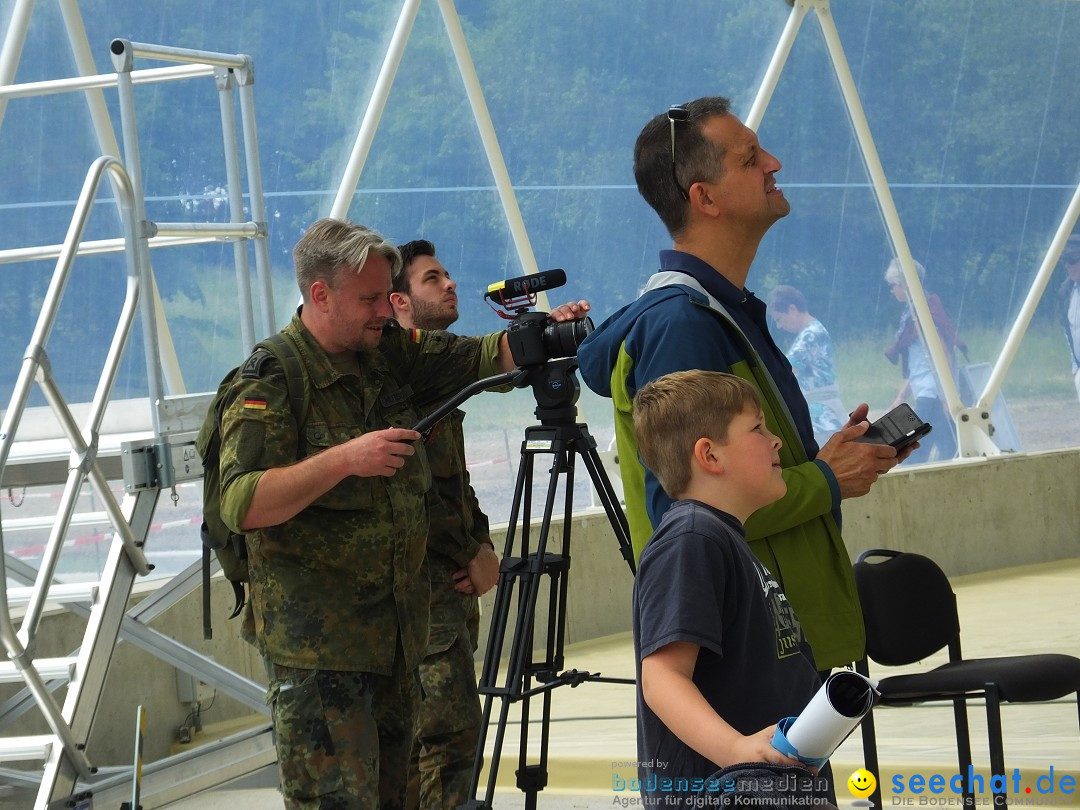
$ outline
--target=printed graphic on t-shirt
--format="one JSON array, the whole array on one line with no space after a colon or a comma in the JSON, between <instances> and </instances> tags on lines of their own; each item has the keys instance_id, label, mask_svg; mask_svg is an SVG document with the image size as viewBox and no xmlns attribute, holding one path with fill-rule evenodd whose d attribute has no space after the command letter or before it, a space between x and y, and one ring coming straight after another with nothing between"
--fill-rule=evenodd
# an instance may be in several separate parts
<instances>
[{"instance_id":1,"label":"printed graphic on t-shirt","mask_svg":"<svg viewBox=\"0 0 1080 810\"><path fill-rule=\"evenodd\" d=\"M786 596L770 572L759 562L755 561L755 566L764 596L772 614L775 632L777 656L778 659L800 654L800 643L802 639L801 625Z\"/></svg>"}]
</instances>

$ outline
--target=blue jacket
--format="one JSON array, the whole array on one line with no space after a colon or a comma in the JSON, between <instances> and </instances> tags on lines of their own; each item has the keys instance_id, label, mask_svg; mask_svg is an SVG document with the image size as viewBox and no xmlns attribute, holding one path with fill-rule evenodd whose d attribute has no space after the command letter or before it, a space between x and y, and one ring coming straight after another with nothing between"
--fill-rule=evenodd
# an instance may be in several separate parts
<instances>
[{"instance_id":1,"label":"blue jacket","mask_svg":"<svg viewBox=\"0 0 1080 810\"><path fill-rule=\"evenodd\" d=\"M800 394L789 366L770 357L774 369L786 369L790 379L775 381L760 354L775 347L756 347L726 308L696 280L700 270L692 274L669 272L654 276L645 294L607 319L579 347L578 358L581 377L592 390L613 400L616 441L633 544L638 556L671 501L653 476L639 461L632 423L632 397L642 385L667 373L698 368L729 372L750 381L759 391L769 430L782 439L781 458L788 495L755 513L745 524L750 547L775 576L794 606L820 669L847 664L863 656L865 635L849 558L838 527L840 492L834 476L825 463L810 460L816 453L807 407Z\"/></svg>"}]
</instances>

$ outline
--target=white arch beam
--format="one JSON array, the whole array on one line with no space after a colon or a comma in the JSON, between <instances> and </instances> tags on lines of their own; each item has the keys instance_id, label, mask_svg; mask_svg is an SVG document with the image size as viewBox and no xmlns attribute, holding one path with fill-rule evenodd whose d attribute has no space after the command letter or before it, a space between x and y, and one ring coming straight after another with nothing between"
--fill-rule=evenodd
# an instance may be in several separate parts
<instances>
[{"instance_id":1,"label":"white arch beam","mask_svg":"<svg viewBox=\"0 0 1080 810\"><path fill-rule=\"evenodd\" d=\"M444 24L464 86L521 266L526 274L538 273L538 266L502 153L453 0L437 0ZM329 215L339 219L345 218L354 194L418 11L420 0L405 0L398 21ZM538 307L543 310L550 309L545 290L536 295Z\"/></svg>"}]
</instances>

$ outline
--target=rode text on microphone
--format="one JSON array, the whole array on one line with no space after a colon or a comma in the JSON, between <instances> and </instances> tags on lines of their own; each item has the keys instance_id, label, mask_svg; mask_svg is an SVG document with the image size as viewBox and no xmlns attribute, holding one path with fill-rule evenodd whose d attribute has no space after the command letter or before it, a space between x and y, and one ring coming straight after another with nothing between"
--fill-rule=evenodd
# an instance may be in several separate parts
<instances>
[{"instance_id":1,"label":"rode text on microphone","mask_svg":"<svg viewBox=\"0 0 1080 810\"><path fill-rule=\"evenodd\" d=\"M514 313L518 313L535 305L537 293L565 285L566 281L566 272L560 268L519 277L504 280L490 284L483 298L509 312L502 312L492 306L500 317L509 320L514 317Z\"/></svg>"},{"instance_id":2,"label":"rode text on microphone","mask_svg":"<svg viewBox=\"0 0 1080 810\"><path fill-rule=\"evenodd\" d=\"M593 328L592 321L587 317L572 321L554 322L546 312L530 312L529 308L534 306L539 292L560 287L566 283L566 275L563 269L554 269L525 276L502 280L491 284L484 296L493 310L503 319L511 321L506 330L508 344L513 358L518 367L542 366L552 359L575 357L580 344Z\"/></svg>"}]
</instances>

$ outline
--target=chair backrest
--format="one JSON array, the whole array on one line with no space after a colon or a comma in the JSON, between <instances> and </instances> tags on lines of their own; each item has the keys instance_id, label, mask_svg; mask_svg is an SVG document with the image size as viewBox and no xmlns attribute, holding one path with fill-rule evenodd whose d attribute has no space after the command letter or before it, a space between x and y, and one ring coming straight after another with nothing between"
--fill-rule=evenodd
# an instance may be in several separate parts
<instances>
[{"instance_id":1,"label":"chair backrest","mask_svg":"<svg viewBox=\"0 0 1080 810\"><path fill-rule=\"evenodd\" d=\"M903 665L918 661L945 647L959 636L960 629L955 595L944 572L930 558L917 554L874 548L859 555L854 566L854 574L867 632L867 656L881 665ZM879 562L868 562L875 557L884 558Z\"/></svg>"}]
</instances>

